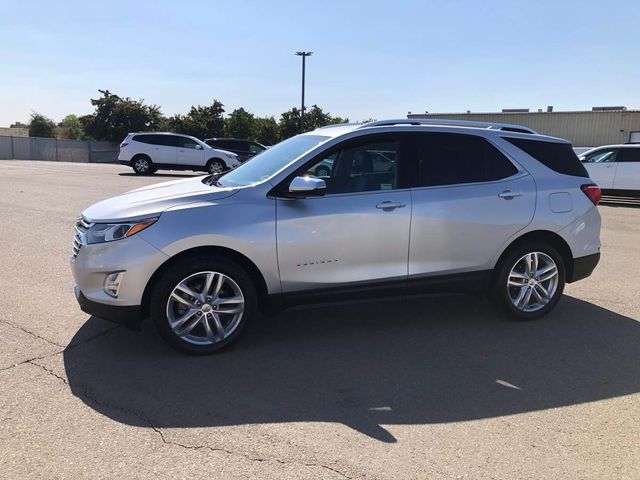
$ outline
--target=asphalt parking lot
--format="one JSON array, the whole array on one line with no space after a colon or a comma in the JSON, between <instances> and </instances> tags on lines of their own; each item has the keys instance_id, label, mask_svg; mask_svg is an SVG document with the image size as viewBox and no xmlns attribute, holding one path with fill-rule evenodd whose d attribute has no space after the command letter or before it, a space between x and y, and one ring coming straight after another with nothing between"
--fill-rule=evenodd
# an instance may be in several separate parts
<instances>
[{"instance_id":1,"label":"asphalt parking lot","mask_svg":"<svg viewBox=\"0 0 640 480\"><path fill-rule=\"evenodd\" d=\"M640 208L603 205L603 259L592 277L568 286L558 308L540 322L517 323L501 320L480 298L448 296L420 300L289 311L255 326L236 347L220 355L201 358L184 357L165 346L148 323L136 333L81 313L74 298L68 264L74 220L84 207L100 199L141 186L185 176L181 174L136 177L125 166L16 161L0 161L0 335L0 478L249 478L430 478L541 478L640 478L640 242Z\"/></svg>"}]
</instances>

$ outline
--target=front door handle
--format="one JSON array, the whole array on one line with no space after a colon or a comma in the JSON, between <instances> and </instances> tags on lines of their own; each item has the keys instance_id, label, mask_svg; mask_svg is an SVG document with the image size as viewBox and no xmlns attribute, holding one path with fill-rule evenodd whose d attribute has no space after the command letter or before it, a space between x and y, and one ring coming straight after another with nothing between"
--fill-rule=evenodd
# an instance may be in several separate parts
<instances>
[{"instance_id":1,"label":"front door handle","mask_svg":"<svg viewBox=\"0 0 640 480\"><path fill-rule=\"evenodd\" d=\"M391 211L397 208L402 208L406 206L406 204L390 201L385 201L375 206L377 209L381 209L385 211Z\"/></svg>"},{"instance_id":2,"label":"front door handle","mask_svg":"<svg viewBox=\"0 0 640 480\"><path fill-rule=\"evenodd\" d=\"M498 194L498 197L505 199L512 199L524 195L520 192L515 192L510 190L506 190Z\"/></svg>"}]
</instances>

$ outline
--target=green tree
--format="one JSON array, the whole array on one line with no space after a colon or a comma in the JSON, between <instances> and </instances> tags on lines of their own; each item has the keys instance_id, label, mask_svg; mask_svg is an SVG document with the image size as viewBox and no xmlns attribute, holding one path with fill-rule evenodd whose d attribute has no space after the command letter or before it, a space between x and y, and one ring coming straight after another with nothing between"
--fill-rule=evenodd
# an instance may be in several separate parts
<instances>
[{"instance_id":1,"label":"green tree","mask_svg":"<svg viewBox=\"0 0 640 480\"><path fill-rule=\"evenodd\" d=\"M33 112L30 117L29 132L29 137L54 137L54 130L56 126L54 121L47 117L37 112Z\"/></svg>"},{"instance_id":2,"label":"green tree","mask_svg":"<svg viewBox=\"0 0 640 480\"><path fill-rule=\"evenodd\" d=\"M279 142L279 131L278 124L274 118L275 117L264 117L262 118L255 118L254 122L255 136L255 140L260 143L266 145L273 145Z\"/></svg>"},{"instance_id":3,"label":"green tree","mask_svg":"<svg viewBox=\"0 0 640 480\"><path fill-rule=\"evenodd\" d=\"M223 136L224 130L224 105L217 100L213 100L212 104L208 106L192 106L188 114L184 115L177 114L166 119L163 123L163 129L176 133L181 133L190 135L202 139L213 137L219 137Z\"/></svg>"},{"instance_id":4,"label":"green tree","mask_svg":"<svg viewBox=\"0 0 640 480\"><path fill-rule=\"evenodd\" d=\"M293 108L288 111L281 114L280 119L278 123L279 132L280 136L280 140L284 140L300 133L300 112L297 108Z\"/></svg>"},{"instance_id":5,"label":"green tree","mask_svg":"<svg viewBox=\"0 0 640 480\"><path fill-rule=\"evenodd\" d=\"M15 122L9 126L11 127L9 128L29 128L29 125L18 121L19 122Z\"/></svg>"},{"instance_id":6,"label":"green tree","mask_svg":"<svg viewBox=\"0 0 640 480\"><path fill-rule=\"evenodd\" d=\"M83 125L79 118L74 114L70 114L66 116L62 120L57 126L65 130L66 137L72 139L80 139L84 138L84 130Z\"/></svg>"},{"instance_id":7,"label":"green tree","mask_svg":"<svg viewBox=\"0 0 640 480\"><path fill-rule=\"evenodd\" d=\"M86 133L92 138L98 140L105 140L114 143L120 142L128 133L138 131L150 131L157 130L163 119L159 106L153 105L146 105L143 100L133 100L127 97L123 98L111 93L107 90L98 90L103 96L97 99L91 99L91 103L95 108L94 114L83 116L80 120Z\"/></svg>"},{"instance_id":8,"label":"green tree","mask_svg":"<svg viewBox=\"0 0 640 480\"><path fill-rule=\"evenodd\" d=\"M255 134L254 115L248 112L244 108L240 108L233 111L225 120L225 135L231 137L243 139L255 139Z\"/></svg>"}]
</instances>

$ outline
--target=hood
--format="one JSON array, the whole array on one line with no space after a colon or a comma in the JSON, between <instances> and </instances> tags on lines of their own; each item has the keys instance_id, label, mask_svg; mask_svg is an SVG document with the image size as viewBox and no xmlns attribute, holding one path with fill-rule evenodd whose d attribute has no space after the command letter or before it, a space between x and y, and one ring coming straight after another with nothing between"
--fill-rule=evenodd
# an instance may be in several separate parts
<instances>
[{"instance_id":1,"label":"hood","mask_svg":"<svg viewBox=\"0 0 640 480\"><path fill-rule=\"evenodd\" d=\"M236 193L239 189L229 188L220 188L202 183L203 176L193 178L174 181L147 186L101 201L84 210L82 214L88 221L101 223L140 219L158 215L169 208L196 202L211 202L228 197Z\"/></svg>"}]
</instances>

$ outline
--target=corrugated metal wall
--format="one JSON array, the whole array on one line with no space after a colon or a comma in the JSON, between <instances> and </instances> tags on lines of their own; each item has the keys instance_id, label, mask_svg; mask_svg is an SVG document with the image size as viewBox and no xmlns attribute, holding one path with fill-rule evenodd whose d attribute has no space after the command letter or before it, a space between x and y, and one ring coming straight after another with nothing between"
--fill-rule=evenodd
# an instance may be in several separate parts
<instances>
[{"instance_id":1,"label":"corrugated metal wall","mask_svg":"<svg viewBox=\"0 0 640 480\"><path fill-rule=\"evenodd\" d=\"M629 142L630 133L640 131L640 110L629 110L627 111L608 111L602 112L584 111L562 112L494 113L474 113L428 114L409 114L408 118L426 118L468 120L517 124L529 127L540 133L570 140L574 146L596 146Z\"/></svg>"}]
</instances>

